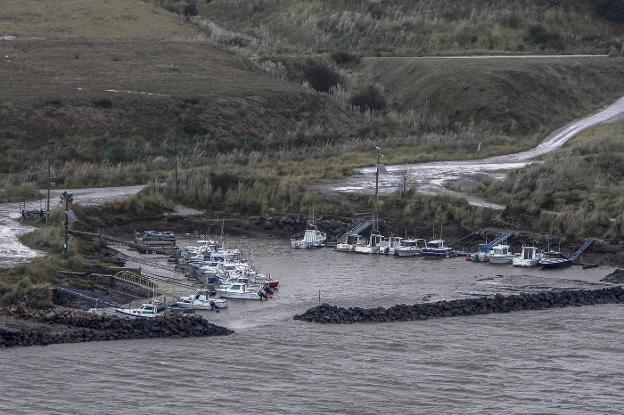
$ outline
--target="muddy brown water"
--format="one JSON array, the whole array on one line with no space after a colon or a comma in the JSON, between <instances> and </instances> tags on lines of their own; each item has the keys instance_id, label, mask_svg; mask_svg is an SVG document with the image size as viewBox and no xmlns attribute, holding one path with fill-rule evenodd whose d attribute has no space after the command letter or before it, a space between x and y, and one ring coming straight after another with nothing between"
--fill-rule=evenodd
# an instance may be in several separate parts
<instances>
[{"instance_id":1,"label":"muddy brown water","mask_svg":"<svg viewBox=\"0 0 624 415\"><path fill-rule=\"evenodd\" d=\"M440 260L347 254L328 250L291 250L285 239L230 239L230 247L239 244L265 270L281 280L281 289L270 302L232 302L229 309L218 314L205 312L207 319L238 331L234 336L219 338L166 339L102 342L8 349L0 351L0 412L18 414L59 413L101 414L106 413L197 414L211 412L227 414L302 413L396 414L415 413L623 413L621 393L624 388L624 307L616 305L596 306L382 324L322 325L293 321L292 316L318 304L319 289L323 302L348 306L392 305L496 293L532 292L556 287L585 288L600 286L598 280L613 269L601 268L584 271L577 267L558 271L522 270L506 266L469 263L461 259Z\"/></svg>"}]
</instances>

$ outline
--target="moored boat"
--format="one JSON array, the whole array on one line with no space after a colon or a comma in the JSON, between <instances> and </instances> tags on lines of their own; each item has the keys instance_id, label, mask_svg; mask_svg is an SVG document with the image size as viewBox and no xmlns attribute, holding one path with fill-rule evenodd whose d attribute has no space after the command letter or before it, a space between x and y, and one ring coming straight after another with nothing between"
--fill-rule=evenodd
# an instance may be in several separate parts
<instances>
[{"instance_id":1,"label":"moored boat","mask_svg":"<svg viewBox=\"0 0 624 415\"><path fill-rule=\"evenodd\" d=\"M263 298L260 294L260 289L257 287L251 287L246 284L242 283L233 283L221 286L216 289L217 294L223 298L234 299L259 300Z\"/></svg>"},{"instance_id":2,"label":"moored boat","mask_svg":"<svg viewBox=\"0 0 624 415\"><path fill-rule=\"evenodd\" d=\"M319 248L323 247L327 238L325 233L322 232L317 229L316 226L310 226L310 228L306 230L304 234L303 239L291 239L291 247L293 248L300 249Z\"/></svg>"},{"instance_id":3,"label":"moored boat","mask_svg":"<svg viewBox=\"0 0 624 415\"><path fill-rule=\"evenodd\" d=\"M435 240L431 240L427 242L426 247L422 249L423 256L430 257L438 257L442 258L444 257L448 258L453 256L453 249L449 247L445 246L445 241L440 239Z\"/></svg>"},{"instance_id":4,"label":"moored boat","mask_svg":"<svg viewBox=\"0 0 624 415\"><path fill-rule=\"evenodd\" d=\"M486 254L489 262L495 264L511 264L513 260L514 256L510 249L510 245L499 244L494 246L493 246L491 250Z\"/></svg>"},{"instance_id":5,"label":"moored boat","mask_svg":"<svg viewBox=\"0 0 624 415\"><path fill-rule=\"evenodd\" d=\"M540 249L536 247L530 246L523 246L521 253L516 253L513 258L512 263L513 266L526 267L534 267L538 265L539 261L542 257L542 253Z\"/></svg>"},{"instance_id":6,"label":"moored boat","mask_svg":"<svg viewBox=\"0 0 624 415\"><path fill-rule=\"evenodd\" d=\"M190 307L197 310L209 310L222 309L227 308L228 304L226 299L213 297L210 296L210 290L198 290L195 294L185 297L181 297L178 302L176 302L177 305L183 307Z\"/></svg>"},{"instance_id":7,"label":"moored boat","mask_svg":"<svg viewBox=\"0 0 624 415\"><path fill-rule=\"evenodd\" d=\"M161 314L158 311L156 306L152 304L143 304L141 307L133 309L131 308L116 308L115 310L118 317L133 319L146 318L153 318Z\"/></svg>"},{"instance_id":8,"label":"moored boat","mask_svg":"<svg viewBox=\"0 0 624 415\"><path fill-rule=\"evenodd\" d=\"M395 249L401 245L403 238L396 236L390 236L390 237L382 239L380 243L379 250L379 254L390 255L394 255Z\"/></svg>"},{"instance_id":9,"label":"moored boat","mask_svg":"<svg viewBox=\"0 0 624 415\"><path fill-rule=\"evenodd\" d=\"M355 248L358 244L359 241L361 237L359 234L349 234L348 236L347 234L345 241L341 242L336 245L336 251L345 252L354 252Z\"/></svg>"},{"instance_id":10,"label":"moored boat","mask_svg":"<svg viewBox=\"0 0 624 415\"><path fill-rule=\"evenodd\" d=\"M544 269L551 269L562 268L566 267L571 266L572 262L570 258L565 257L561 252L551 251L547 251L549 252L544 252L538 263L539 266Z\"/></svg>"},{"instance_id":11,"label":"moored boat","mask_svg":"<svg viewBox=\"0 0 624 415\"><path fill-rule=\"evenodd\" d=\"M401 257L408 257L422 255L423 253L423 249L426 248L426 241L423 239L403 239L400 245L394 249L394 255Z\"/></svg>"},{"instance_id":12,"label":"moored boat","mask_svg":"<svg viewBox=\"0 0 624 415\"><path fill-rule=\"evenodd\" d=\"M354 252L358 253L367 254L374 254L379 253L380 248L380 244L383 238L383 236L374 231L371 234L367 243L361 243L355 246Z\"/></svg>"}]
</instances>

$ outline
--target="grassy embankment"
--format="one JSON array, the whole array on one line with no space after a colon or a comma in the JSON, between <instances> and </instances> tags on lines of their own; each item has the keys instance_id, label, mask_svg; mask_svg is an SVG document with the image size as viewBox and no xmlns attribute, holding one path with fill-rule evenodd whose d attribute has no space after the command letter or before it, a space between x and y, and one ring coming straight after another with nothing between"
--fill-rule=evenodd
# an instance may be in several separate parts
<instances>
[{"instance_id":1,"label":"grassy embankment","mask_svg":"<svg viewBox=\"0 0 624 415\"><path fill-rule=\"evenodd\" d=\"M329 51L347 50L363 56L403 56L464 53L605 53L611 48L619 52L622 47L624 12L618 0L576 0L563 2L547 0L471 0L465 1L413 0L385 0L379 1L355 0L213 0L209 2L197 2L200 15L209 20L203 24L225 43L240 47L250 47L260 54L310 54ZM175 0L154 0L159 4L168 5L171 10L181 10L186 2Z\"/></svg>"},{"instance_id":2,"label":"grassy embankment","mask_svg":"<svg viewBox=\"0 0 624 415\"><path fill-rule=\"evenodd\" d=\"M615 242L624 239L624 121L620 120L614 123L599 126L585 132L555 152L544 157L542 162L532 164L522 169L510 173L505 181L485 183L480 190L484 196L508 205L507 216L521 218L534 225L537 230L553 234L562 234L574 239L592 236Z\"/></svg>"},{"instance_id":3,"label":"grassy embankment","mask_svg":"<svg viewBox=\"0 0 624 415\"><path fill-rule=\"evenodd\" d=\"M38 2L12 3L1 11L11 23L6 29L19 40L0 44L2 55L9 56L0 78L7 80L0 112L2 143L0 165L9 186L19 186L25 181L45 182L44 160L53 155L58 184L71 187L169 181L158 188L174 198L196 207L249 213L258 211L343 210L304 190L309 182L339 178L351 172L351 168L371 163L370 149L377 145L384 147L387 163L473 157L478 141L483 143L481 156L505 153L534 145L545 132L617 96L624 87L618 82L624 70L619 59L547 61L453 61L367 60L329 69L339 72L340 87L321 94L300 84L305 78L305 60L293 55L284 80L267 66L267 60L248 60L249 51L263 47L232 41L239 35L203 21L188 23L147 2L113 0L95 5L57 0L43 6ZM384 91L388 106L377 113L362 113L350 107L351 98L360 88L377 83ZM367 2L309 2L310 10L321 7L369 7ZM200 5L200 12L217 18L225 10L223 1ZM180 154L180 182L174 195L171 180L174 150ZM260 19L274 2L250 2ZM423 6L442 14L432 3L413 3L409 16L417 16ZM233 22L248 6L237 1L229 10ZM269 21L276 26L266 36L273 36L280 26L279 19ZM143 31L136 22L155 22ZM397 15L384 10L389 24ZM580 15L559 11L571 19ZM308 55L305 47L294 55ZM302 2L292 2L292 7L304 7ZM375 31L363 35L374 40ZM328 26L328 33L341 33ZM590 13L589 22L598 18Z\"/></svg>"}]
</instances>

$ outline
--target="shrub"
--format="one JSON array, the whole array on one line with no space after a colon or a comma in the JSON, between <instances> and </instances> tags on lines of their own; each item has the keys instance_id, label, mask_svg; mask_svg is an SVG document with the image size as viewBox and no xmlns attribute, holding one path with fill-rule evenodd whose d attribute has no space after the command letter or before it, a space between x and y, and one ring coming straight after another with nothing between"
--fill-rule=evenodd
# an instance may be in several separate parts
<instances>
[{"instance_id":1,"label":"shrub","mask_svg":"<svg viewBox=\"0 0 624 415\"><path fill-rule=\"evenodd\" d=\"M544 45L550 42L552 37L542 25L531 25L528 30L528 34L526 40L533 44Z\"/></svg>"},{"instance_id":2,"label":"shrub","mask_svg":"<svg viewBox=\"0 0 624 415\"><path fill-rule=\"evenodd\" d=\"M96 107L101 108L107 109L112 107L113 105L113 103L108 99L100 99L102 100L95 101L94 104Z\"/></svg>"},{"instance_id":3,"label":"shrub","mask_svg":"<svg viewBox=\"0 0 624 415\"><path fill-rule=\"evenodd\" d=\"M343 65L356 64L360 62L360 57L354 54L344 51L336 51L330 55L331 59L338 65Z\"/></svg>"},{"instance_id":4,"label":"shrub","mask_svg":"<svg viewBox=\"0 0 624 415\"><path fill-rule=\"evenodd\" d=\"M386 99L381 91L377 87L373 86L369 86L355 95L350 99L350 104L362 111L381 111L385 109L387 105Z\"/></svg>"},{"instance_id":5,"label":"shrub","mask_svg":"<svg viewBox=\"0 0 624 415\"><path fill-rule=\"evenodd\" d=\"M305 81L315 90L319 92L328 92L333 88L337 87L341 83L342 79L339 73L334 69L325 63L314 62L308 65L304 70L303 76Z\"/></svg>"},{"instance_id":6,"label":"shrub","mask_svg":"<svg viewBox=\"0 0 624 415\"><path fill-rule=\"evenodd\" d=\"M597 3L597 12L605 19L612 22L619 23L624 23L624 0L599 0Z\"/></svg>"},{"instance_id":7,"label":"shrub","mask_svg":"<svg viewBox=\"0 0 624 415\"><path fill-rule=\"evenodd\" d=\"M183 8L183 15L188 18L199 15L198 14L198 8L196 3L193 2L188 4Z\"/></svg>"}]
</instances>

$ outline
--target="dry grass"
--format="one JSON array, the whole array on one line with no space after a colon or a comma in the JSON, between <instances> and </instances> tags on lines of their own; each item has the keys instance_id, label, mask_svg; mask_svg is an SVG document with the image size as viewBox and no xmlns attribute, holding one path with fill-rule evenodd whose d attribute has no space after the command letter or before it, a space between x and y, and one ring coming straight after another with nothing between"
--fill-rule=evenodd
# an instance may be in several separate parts
<instances>
[{"instance_id":1,"label":"dry grass","mask_svg":"<svg viewBox=\"0 0 624 415\"><path fill-rule=\"evenodd\" d=\"M175 15L147 2L136 0L57 0L3 0L0 10L0 35L13 35L19 38L57 38L80 37L120 39L157 39L162 40L193 39L197 33L179 20Z\"/></svg>"}]
</instances>

